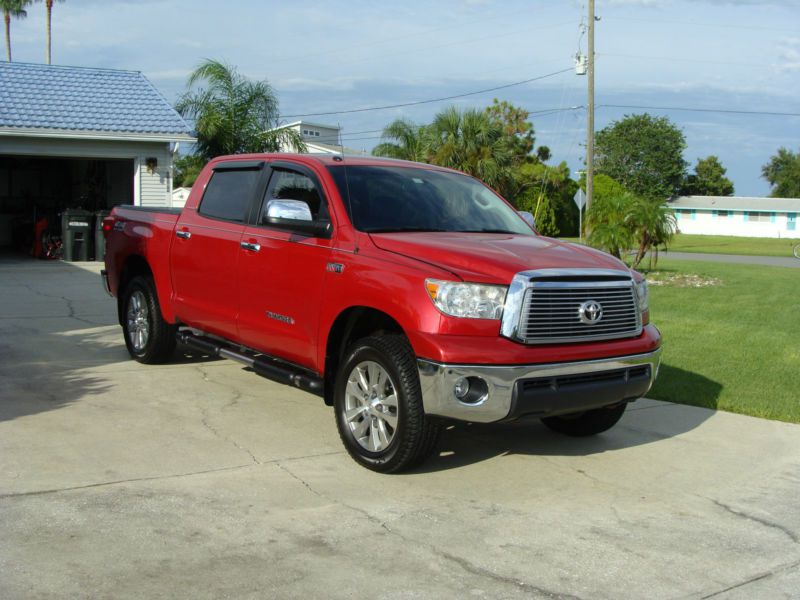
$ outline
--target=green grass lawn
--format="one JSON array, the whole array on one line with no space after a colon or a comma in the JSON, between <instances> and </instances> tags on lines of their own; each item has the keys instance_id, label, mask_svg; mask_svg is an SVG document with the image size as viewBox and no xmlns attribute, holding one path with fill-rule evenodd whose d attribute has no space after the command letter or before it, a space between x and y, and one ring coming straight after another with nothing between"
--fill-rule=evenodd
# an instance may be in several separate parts
<instances>
[{"instance_id":1,"label":"green grass lawn","mask_svg":"<svg viewBox=\"0 0 800 600\"><path fill-rule=\"evenodd\" d=\"M791 422L800 423L800 270L788 268L660 260L658 270L649 274L652 320L662 332L664 341L663 362L658 380L648 397ZM663 285L654 285L659 280L669 280Z\"/></svg>"},{"instance_id":2,"label":"green grass lawn","mask_svg":"<svg viewBox=\"0 0 800 600\"><path fill-rule=\"evenodd\" d=\"M795 244L800 243L800 239L753 238L745 237L698 235L676 234L670 243L669 250L684 252L753 255L792 257L792 249Z\"/></svg>"},{"instance_id":3,"label":"green grass lawn","mask_svg":"<svg viewBox=\"0 0 800 600\"><path fill-rule=\"evenodd\" d=\"M794 245L800 243L800 239L753 238L747 237L677 234L672 237L668 250L678 252L732 254L747 255L777 256L788 257L793 256L792 249ZM571 242L579 242L579 238L569 237L559 238Z\"/></svg>"}]
</instances>

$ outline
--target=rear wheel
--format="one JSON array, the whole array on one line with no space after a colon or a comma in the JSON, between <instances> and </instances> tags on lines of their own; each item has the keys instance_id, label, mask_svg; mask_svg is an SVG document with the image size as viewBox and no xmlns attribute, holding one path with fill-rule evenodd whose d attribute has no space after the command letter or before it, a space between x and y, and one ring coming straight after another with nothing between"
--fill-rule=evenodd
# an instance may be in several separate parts
<instances>
[{"instance_id":1,"label":"rear wheel","mask_svg":"<svg viewBox=\"0 0 800 600\"><path fill-rule=\"evenodd\" d=\"M398 335L371 337L360 340L348 349L337 375L335 386L334 406L339 434L350 455L360 464L374 471L389 473L407 469L423 461L434 450L439 434L439 427L431 422L424 413L415 357L405 337Z\"/></svg>"},{"instance_id":2,"label":"rear wheel","mask_svg":"<svg viewBox=\"0 0 800 600\"><path fill-rule=\"evenodd\" d=\"M589 436L603 432L614 426L621 418L628 403L623 403L573 414L541 418L542 422L550 429L563 434L576 437Z\"/></svg>"},{"instance_id":3,"label":"rear wheel","mask_svg":"<svg viewBox=\"0 0 800 600\"><path fill-rule=\"evenodd\" d=\"M123 329L126 346L132 357L139 362L149 364L164 362L172 356L176 345L176 326L168 323L163 319L152 280L145 277L137 276L131 280L125 288L123 304Z\"/></svg>"}]
</instances>

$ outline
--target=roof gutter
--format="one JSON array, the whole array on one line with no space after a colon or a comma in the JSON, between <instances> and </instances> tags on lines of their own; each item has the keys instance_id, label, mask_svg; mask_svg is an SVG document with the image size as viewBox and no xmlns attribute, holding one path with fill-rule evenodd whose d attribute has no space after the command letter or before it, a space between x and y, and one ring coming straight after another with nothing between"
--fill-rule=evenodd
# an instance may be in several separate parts
<instances>
[{"instance_id":1,"label":"roof gutter","mask_svg":"<svg viewBox=\"0 0 800 600\"><path fill-rule=\"evenodd\" d=\"M173 142L182 141L194 143L198 139L187 134L161 134L155 133L87 131L37 128L6 128L0 127L0 136L17 137L28 137L58 139L71 139L117 141L146 142Z\"/></svg>"}]
</instances>

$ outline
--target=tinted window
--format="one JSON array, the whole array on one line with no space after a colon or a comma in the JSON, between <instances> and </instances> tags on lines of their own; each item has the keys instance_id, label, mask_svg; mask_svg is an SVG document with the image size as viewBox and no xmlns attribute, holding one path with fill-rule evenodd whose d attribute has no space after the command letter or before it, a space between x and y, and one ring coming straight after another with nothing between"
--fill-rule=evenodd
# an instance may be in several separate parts
<instances>
[{"instance_id":1,"label":"tinted window","mask_svg":"<svg viewBox=\"0 0 800 600\"><path fill-rule=\"evenodd\" d=\"M314 221L329 219L327 207L313 180L309 177L301 173L288 170L275 170L272 175L263 206L262 223L266 223L265 218L268 201L272 199L288 199L306 202L309 206Z\"/></svg>"},{"instance_id":2,"label":"tinted window","mask_svg":"<svg viewBox=\"0 0 800 600\"><path fill-rule=\"evenodd\" d=\"M462 174L409 167L380 166L343 166L332 166L328 168L332 174L355 227L364 232L421 231L486 232L535 235L517 213L496 194L476 179Z\"/></svg>"},{"instance_id":3,"label":"tinted window","mask_svg":"<svg viewBox=\"0 0 800 600\"><path fill-rule=\"evenodd\" d=\"M248 207L258 181L261 171L256 169L247 169L245 170L237 170L215 171L205 190L198 212L204 216L238 222L245 222Z\"/></svg>"}]
</instances>

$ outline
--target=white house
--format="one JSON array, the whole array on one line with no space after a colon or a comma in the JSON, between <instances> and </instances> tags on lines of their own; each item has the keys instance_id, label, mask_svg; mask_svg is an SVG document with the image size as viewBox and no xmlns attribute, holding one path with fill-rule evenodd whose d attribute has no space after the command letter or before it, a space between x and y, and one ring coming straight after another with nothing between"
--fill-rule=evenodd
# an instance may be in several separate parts
<instances>
[{"instance_id":1,"label":"white house","mask_svg":"<svg viewBox=\"0 0 800 600\"><path fill-rule=\"evenodd\" d=\"M189 195L191 191L191 188L183 187L179 187L172 190L171 199L171 207L184 207Z\"/></svg>"},{"instance_id":2,"label":"white house","mask_svg":"<svg viewBox=\"0 0 800 600\"><path fill-rule=\"evenodd\" d=\"M177 142L194 142L189 126L141 72L35 64L0 62L0 247L20 246L25 237L31 235L34 220L44 216L55 223L64 209L80 208L92 211L106 210L120 203L147 206L171 206L173 150Z\"/></svg>"},{"instance_id":3,"label":"white house","mask_svg":"<svg viewBox=\"0 0 800 600\"><path fill-rule=\"evenodd\" d=\"M683 196L672 199L667 205L675 211L678 229L680 233L775 238L800 238L800 228L798 228L798 215L800 215L800 198L729 197L719 196Z\"/></svg>"},{"instance_id":4,"label":"white house","mask_svg":"<svg viewBox=\"0 0 800 600\"><path fill-rule=\"evenodd\" d=\"M308 149L308 153L337 154L367 154L363 151L341 146L340 127L300 120L281 126L275 129L293 129L300 134ZM280 148L282 152L296 152L297 150L293 145Z\"/></svg>"}]
</instances>

